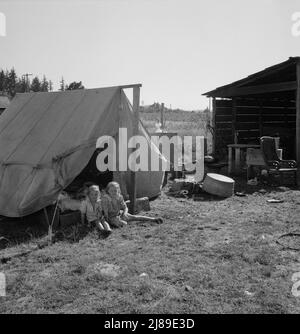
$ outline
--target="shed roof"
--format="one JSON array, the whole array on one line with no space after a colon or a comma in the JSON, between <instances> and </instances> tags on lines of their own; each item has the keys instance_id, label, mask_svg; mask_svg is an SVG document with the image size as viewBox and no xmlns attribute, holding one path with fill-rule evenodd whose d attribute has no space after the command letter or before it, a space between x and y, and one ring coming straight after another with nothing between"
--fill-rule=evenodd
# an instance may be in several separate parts
<instances>
[{"instance_id":1,"label":"shed roof","mask_svg":"<svg viewBox=\"0 0 300 334\"><path fill-rule=\"evenodd\" d=\"M236 96L255 95L259 95L264 94L269 95L281 93L285 94L288 92L294 92L296 89L296 64L300 62L300 57L290 57L287 61L274 65L263 70L250 75L242 79L223 86L221 86L211 91L204 93L207 97L219 97L228 98Z\"/></svg>"}]
</instances>

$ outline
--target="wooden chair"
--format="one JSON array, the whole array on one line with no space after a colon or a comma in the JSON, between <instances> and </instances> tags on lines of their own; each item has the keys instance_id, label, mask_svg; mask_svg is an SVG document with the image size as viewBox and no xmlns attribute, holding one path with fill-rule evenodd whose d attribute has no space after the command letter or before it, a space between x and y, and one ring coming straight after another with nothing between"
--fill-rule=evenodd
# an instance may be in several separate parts
<instances>
[{"instance_id":1,"label":"wooden chair","mask_svg":"<svg viewBox=\"0 0 300 334\"><path fill-rule=\"evenodd\" d=\"M291 175L294 180L294 184L297 185L297 164L295 160L283 160L278 157L276 150L275 139L272 137L266 136L260 137L261 150L262 154L265 164L267 170L269 174L278 175L280 176L280 182L283 186L284 182L284 176Z\"/></svg>"}]
</instances>

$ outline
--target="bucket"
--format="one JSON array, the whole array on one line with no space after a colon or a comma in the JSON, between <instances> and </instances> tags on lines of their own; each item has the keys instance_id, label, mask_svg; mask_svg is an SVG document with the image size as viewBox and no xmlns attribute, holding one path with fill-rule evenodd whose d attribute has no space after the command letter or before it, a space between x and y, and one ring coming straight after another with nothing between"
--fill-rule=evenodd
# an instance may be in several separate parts
<instances>
[{"instance_id":1,"label":"bucket","mask_svg":"<svg viewBox=\"0 0 300 334\"><path fill-rule=\"evenodd\" d=\"M202 189L207 193L221 197L229 197L233 195L234 193L234 187L235 181L232 179L226 176L218 174L212 173L208 173L205 178L203 184Z\"/></svg>"}]
</instances>

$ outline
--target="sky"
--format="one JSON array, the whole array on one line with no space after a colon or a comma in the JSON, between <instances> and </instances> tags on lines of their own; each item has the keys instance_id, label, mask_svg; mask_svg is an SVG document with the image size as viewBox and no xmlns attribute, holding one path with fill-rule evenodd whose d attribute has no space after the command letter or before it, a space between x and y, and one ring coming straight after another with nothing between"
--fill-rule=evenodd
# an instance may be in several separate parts
<instances>
[{"instance_id":1,"label":"sky","mask_svg":"<svg viewBox=\"0 0 300 334\"><path fill-rule=\"evenodd\" d=\"M58 89L61 76L67 83L81 80L86 88L91 88L141 83L141 104L147 105L156 102L164 102L167 107L195 110L206 108L209 102L202 94L215 88L239 79L270 66L286 60L291 56L300 56L300 36L292 35L292 15L300 11L300 0L127 0L34 0L16 0L4 1L0 0L0 11L6 18L6 36L0 36L0 68L16 68L17 74L32 73L41 77L44 74L54 82L54 88Z\"/></svg>"}]
</instances>

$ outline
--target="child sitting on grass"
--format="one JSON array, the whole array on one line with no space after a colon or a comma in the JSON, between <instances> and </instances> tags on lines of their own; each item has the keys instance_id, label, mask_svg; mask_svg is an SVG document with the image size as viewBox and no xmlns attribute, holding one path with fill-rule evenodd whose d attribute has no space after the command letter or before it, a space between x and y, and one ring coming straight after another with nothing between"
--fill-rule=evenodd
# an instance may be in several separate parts
<instances>
[{"instance_id":1,"label":"child sitting on grass","mask_svg":"<svg viewBox=\"0 0 300 334\"><path fill-rule=\"evenodd\" d=\"M81 212L81 221L84 225L86 219L87 220L89 227L94 226L101 232L105 234L105 235L109 235L112 231L109 225L105 220L103 214L100 196L100 191L98 185L92 185L88 187L86 199L82 201L80 210Z\"/></svg>"},{"instance_id":2,"label":"child sitting on grass","mask_svg":"<svg viewBox=\"0 0 300 334\"><path fill-rule=\"evenodd\" d=\"M154 218L146 216L134 215L128 213L128 208L121 193L119 184L116 182L111 182L107 185L106 192L107 193L102 200L104 216L111 226L116 227L121 227L127 225L127 222L132 221L146 221L159 223L163 222L161 218Z\"/></svg>"}]
</instances>

